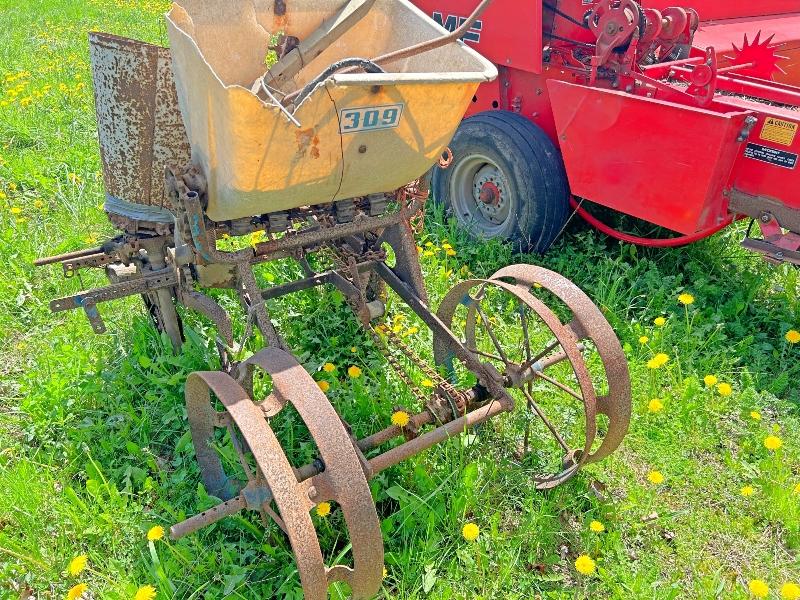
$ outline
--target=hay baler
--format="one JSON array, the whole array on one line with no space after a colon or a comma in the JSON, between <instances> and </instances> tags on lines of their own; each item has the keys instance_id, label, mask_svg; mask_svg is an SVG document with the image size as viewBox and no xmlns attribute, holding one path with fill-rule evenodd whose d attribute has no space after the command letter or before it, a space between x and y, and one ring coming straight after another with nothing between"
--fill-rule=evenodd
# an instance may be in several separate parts
<instances>
[{"instance_id":1,"label":"hay baler","mask_svg":"<svg viewBox=\"0 0 800 600\"><path fill-rule=\"evenodd\" d=\"M517 246L544 252L560 233L572 207L602 231L626 241L658 246L678 246L709 236L741 218L758 222L762 235L746 238L742 244L773 261L800 263L800 134L800 88L771 80L792 64L775 53L774 40L755 31L744 45L735 38L748 26L747 9L725 6L717 0L697 0L699 9L665 6L661 0L639 3L633 0L549 0L533 2L494 0L463 38L500 67L497 80L481 85L451 146L455 157L450 168L432 173L433 192L474 236L511 239ZM586 200L679 233L679 237L653 239L630 236L605 225L584 209ZM417 4L448 30L464 22L466 11L458 0L416 0ZM730 22L730 46L721 44L707 18L741 17ZM772 0L762 9L767 13L787 11L774 22L796 22L799 16L789 14L791 1Z\"/></svg>"}]
</instances>

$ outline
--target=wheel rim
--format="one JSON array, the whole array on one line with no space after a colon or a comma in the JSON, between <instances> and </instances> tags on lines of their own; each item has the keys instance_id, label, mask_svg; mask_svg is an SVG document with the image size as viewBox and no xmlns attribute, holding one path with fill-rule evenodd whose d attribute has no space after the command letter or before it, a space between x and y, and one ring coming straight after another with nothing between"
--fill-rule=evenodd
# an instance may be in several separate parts
<instances>
[{"instance_id":1,"label":"wheel rim","mask_svg":"<svg viewBox=\"0 0 800 600\"><path fill-rule=\"evenodd\" d=\"M488 280L471 280L458 285L447 295L438 313L440 318L481 362L493 368L520 408L497 425L491 435L497 436L497 448L509 450L531 474L539 489L554 487L572 477L583 464L594 462L614 451L624 437L630 416L630 381L621 347L613 332L594 304L576 287L555 273L529 265L516 265L499 271ZM446 343L435 340L435 357L438 364L446 366L457 382L465 375L465 367L454 361Z\"/></svg>"},{"instance_id":2,"label":"wheel rim","mask_svg":"<svg viewBox=\"0 0 800 600\"><path fill-rule=\"evenodd\" d=\"M507 179L496 163L485 155L473 154L460 161L452 167L453 171L450 180L449 192L452 208L458 219L473 232L488 237L502 237L508 226L514 202Z\"/></svg>"}]
</instances>

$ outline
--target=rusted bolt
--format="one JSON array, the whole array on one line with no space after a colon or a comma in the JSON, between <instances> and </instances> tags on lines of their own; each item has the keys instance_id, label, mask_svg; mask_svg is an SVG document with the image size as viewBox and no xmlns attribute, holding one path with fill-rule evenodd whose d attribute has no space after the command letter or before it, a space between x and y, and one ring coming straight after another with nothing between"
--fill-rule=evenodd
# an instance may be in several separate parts
<instances>
[{"instance_id":1,"label":"rusted bolt","mask_svg":"<svg viewBox=\"0 0 800 600\"><path fill-rule=\"evenodd\" d=\"M309 499L313 499L317 497L318 493L315 487L311 486L308 490L308 495Z\"/></svg>"},{"instance_id":2,"label":"rusted bolt","mask_svg":"<svg viewBox=\"0 0 800 600\"><path fill-rule=\"evenodd\" d=\"M763 223L769 223L772 219L771 213L765 212L761 214L760 219Z\"/></svg>"},{"instance_id":3,"label":"rusted bolt","mask_svg":"<svg viewBox=\"0 0 800 600\"><path fill-rule=\"evenodd\" d=\"M365 145L360 145L358 149L358 152L361 154L365 154L367 151L367 146Z\"/></svg>"}]
</instances>

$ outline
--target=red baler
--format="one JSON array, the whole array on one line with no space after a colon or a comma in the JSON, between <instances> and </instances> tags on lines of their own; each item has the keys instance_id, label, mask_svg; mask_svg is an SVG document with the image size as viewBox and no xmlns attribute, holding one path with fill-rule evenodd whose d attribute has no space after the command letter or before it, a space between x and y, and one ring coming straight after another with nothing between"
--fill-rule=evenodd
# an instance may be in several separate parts
<instances>
[{"instance_id":1,"label":"red baler","mask_svg":"<svg viewBox=\"0 0 800 600\"><path fill-rule=\"evenodd\" d=\"M562 229L571 202L590 222L616 237L650 245L678 245L708 236L740 218L755 219L762 234L743 243L774 261L800 262L800 89L775 78L800 80L800 43L791 48L785 41L800 38L800 12L789 13L798 0L769 0L751 5L770 17L755 19L749 6L737 8L718 0L697 0L694 8L669 7L661 0L550 0L531 2L494 0L463 38L500 67L498 80L482 85L451 146L455 157L450 168L433 173L433 192L475 236L509 238L519 246L544 252ZM607 228L579 206L584 199L680 233L680 237L663 240L635 238ZM469 17L460 0L416 0L418 6L451 31Z\"/></svg>"}]
</instances>

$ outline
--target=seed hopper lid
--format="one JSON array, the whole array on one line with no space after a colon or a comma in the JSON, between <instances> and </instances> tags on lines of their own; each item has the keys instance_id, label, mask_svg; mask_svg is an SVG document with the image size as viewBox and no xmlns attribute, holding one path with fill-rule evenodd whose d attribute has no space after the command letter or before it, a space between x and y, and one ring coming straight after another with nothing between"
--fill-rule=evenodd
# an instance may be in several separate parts
<instances>
[{"instance_id":1,"label":"seed hopper lid","mask_svg":"<svg viewBox=\"0 0 800 600\"><path fill-rule=\"evenodd\" d=\"M496 67L459 41L430 51L381 65L382 72L368 73L357 68L333 73L285 108L280 99L301 89L336 62L352 58L371 58L445 35L446 31L406 0L372 0L365 12L292 77L265 92L256 83L268 72L265 62L270 46L280 36L293 36L301 42L318 33L322 25L346 11L349 3L332 0L245 1L213 0L184 0L174 4L167 18L179 105L190 141L193 162L202 168L208 181L207 216L217 222L393 190L423 175L438 159L452 137L479 84L497 77Z\"/></svg>"}]
</instances>

